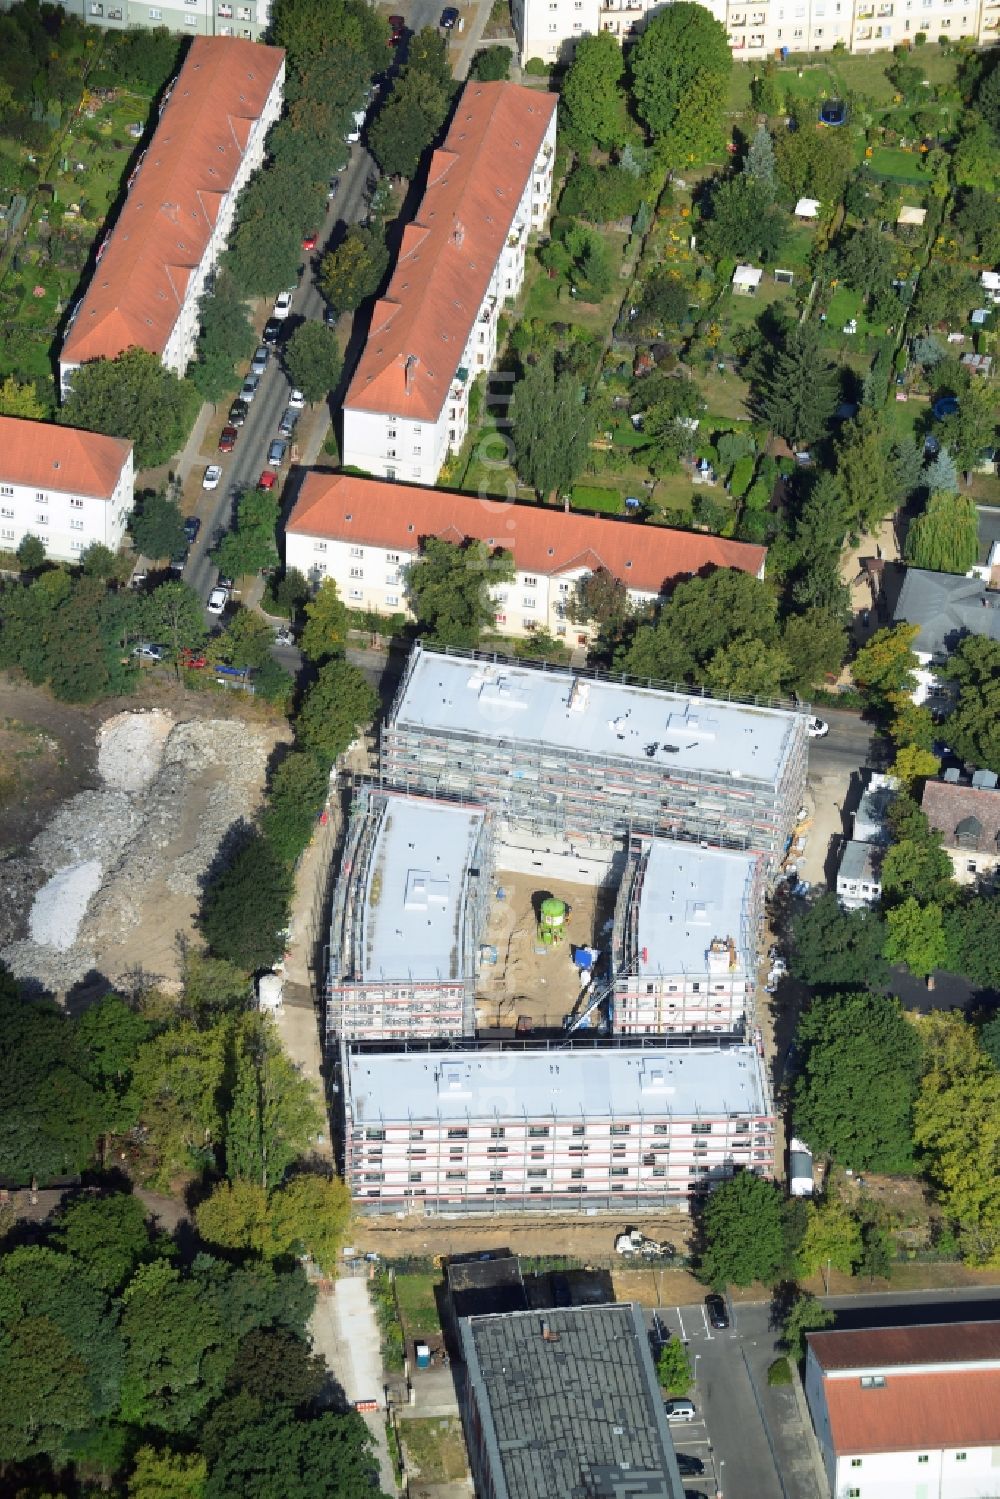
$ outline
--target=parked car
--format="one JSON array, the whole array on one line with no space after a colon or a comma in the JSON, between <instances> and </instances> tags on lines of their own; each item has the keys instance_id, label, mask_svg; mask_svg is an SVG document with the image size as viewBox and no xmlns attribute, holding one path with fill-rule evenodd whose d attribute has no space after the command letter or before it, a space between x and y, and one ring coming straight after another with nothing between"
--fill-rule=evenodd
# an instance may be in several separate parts
<instances>
[{"instance_id":1,"label":"parked car","mask_svg":"<svg viewBox=\"0 0 1000 1499\"><path fill-rule=\"evenodd\" d=\"M290 405L286 409L279 424L279 433L282 438L290 438L292 435L300 414L299 409Z\"/></svg>"},{"instance_id":2,"label":"parked car","mask_svg":"<svg viewBox=\"0 0 1000 1499\"><path fill-rule=\"evenodd\" d=\"M275 646L288 647L294 646L295 638L293 630L289 627L279 628L275 631L274 642Z\"/></svg>"},{"instance_id":3,"label":"parked car","mask_svg":"<svg viewBox=\"0 0 1000 1499\"><path fill-rule=\"evenodd\" d=\"M332 328L336 327L338 320L338 312L328 304L324 307L324 322L327 327Z\"/></svg>"},{"instance_id":4,"label":"parked car","mask_svg":"<svg viewBox=\"0 0 1000 1499\"><path fill-rule=\"evenodd\" d=\"M140 659L140 661L161 662L164 658L166 647L152 643L140 643L133 650L132 654Z\"/></svg>"},{"instance_id":5,"label":"parked car","mask_svg":"<svg viewBox=\"0 0 1000 1499\"><path fill-rule=\"evenodd\" d=\"M682 1476L698 1476L704 1473L705 1469L704 1462L698 1457L675 1451L678 1468Z\"/></svg>"},{"instance_id":6,"label":"parked car","mask_svg":"<svg viewBox=\"0 0 1000 1499\"><path fill-rule=\"evenodd\" d=\"M388 21L390 30L389 41L389 45L394 47L398 45L405 35L405 18L401 15L395 14L389 16Z\"/></svg>"},{"instance_id":7,"label":"parked car","mask_svg":"<svg viewBox=\"0 0 1000 1499\"><path fill-rule=\"evenodd\" d=\"M315 232L309 232L302 238L302 250L309 251L315 250L318 242L318 234Z\"/></svg>"},{"instance_id":8,"label":"parked car","mask_svg":"<svg viewBox=\"0 0 1000 1499\"><path fill-rule=\"evenodd\" d=\"M266 321L262 333L263 342L273 348L279 341L283 328L282 320L273 316Z\"/></svg>"},{"instance_id":9,"label":"parked car","mask_svg":"<svg viewBox=\"0 0 1000 1499\"><path fill-rule=\"evenodd\" d=\"M281 321L287 319L291 311L294 291L286 291L279 294L275 302L272 315L274 319Z\"/></svg>"},{"instance_id":10,"label":"parked car","mask_svg":"<svg viewBox=\"0 0 1000 1499\"><path fill-rule=\"evenodd\" d=\"M448 6L442 12L440 20L440 26L447 30L453 29L457 23L459 18L459 11L454 7Z\"/></svg>"},{"instance_id":11,"label":"parked car","mask_svg":"<svg viewBox=\"0 0 1000 1499\"><path fill-rule=\"evenodd\" d=\"M189 669L203 669L207 664L207 658L202 654L193 650L185 648L180 652L180 661L183 666Z\"/></svg>"},{"instance_id":12,"label":"parked car","mask_svg":"<svg viewBox=\"0 0 1000 1499\"><path fill-rule=\"evenodd\" d=\"M340 177L333 177L330 181L327 192L327 201L332 202L337 196L340 189Z\"/></svg>"},{"instance_id":13,"label":"parked car","mask_svg":"<svg viewBox=\"0 0 1000 1499\"><path fill-rule=\"evenodd\" d=\"M259 477L257 486L259 489L268 491L273 488L278 476L270 469L264 469Z\"/></svg>"},{"instance_id":14,"label":"parked car","mask_svg":"<svg viewBox=\"0 0 1000 1499\"><path fill-rule=\"evenodd\" d=\"M216 463L212 463L207 466L204 473L202 484L203 489L207 491L213 490L217 488L222 476L222 469L220 465Z\"/></svg>"},{"instance_id":15,"label":"parked car","mask_svg":"<svg viewBox=\"0 0 1000 1499\"><path fill-rule=\"evenodd\" d=\"M815 716L810 716L808 727L808 734L810 738L821 738L826 736L829 732L829 723Z\"/></svg>"},{"instance_id":16,"label":"parked car","mask_svg":"<svg viewBox=\"0 0 1000 1499\"><path fill-rule=\"evenodd\" d=\"M260 377L254 374L250 374L245 378L241 387L240 394L241 399L249 406L254 399L258 390L260 382Z\"/></svg>"},{"instance_id":17,"label":"parked car","mask_svg":"<svg viewBox=\"0 0 1000 1499\"><path fill-rule=\"evenodd\" d=\"M247 404L244 400L237 398L233 402L230 408L228 416L228 422L237 427L244 425L248 414L249 408Z\"/></svg>"},{"instance_id":18,"label":"parked car","mask_svg":"<svg viewBox=\"0 0 1000 1499\"><path fill-rule=\"evenodd\" d=\"M271 441L268 451L267 458L268 465L277 468L284 462L288 449L288 445L284 438L278 437Z\"/></svg>"},{"instance_id":19,"label":"parked car","mask_svg":"<svg viewBox=\"0 0 1000 1499\"><path fill-rule=\"evenodd\" d=\"M234 425L225 425L221 432L218 447L219 452L226 454L232 452L235 446L238 435L238 428Z\"/></svg>"},{"instance_id":20,"label":"parked car","mask_svg":"<svg viewBox=\"0 0 1000 1499\"><path fill-rule=\"evenodd\" d=\"M712 1327L718 1330L727 1329L730 1325L729 1315L724 1298L720 1294L712 1293L705 1298L705 1306L709 1321Z\"/></svg>"},{"instance_id":21,"label":"parked car","mask_svg":"<svg viewBox=\"0 0 1000 1499\"><path fill-rule=\"evenodd\" d=\"M186 543L184 547L175 552L170 561L170 570L176 573L182 573L188 558L188 548Z\"/></svg>"},{"instance_id":22,"label":"parked car","mask_svg":"<svg viewBox=\"0 0 1000 1499\"><path fill-rule=\"evenodd\" d=\"M224 589L230 594L233 592L234 584L233 579L220 575L217 577L217 586Z\"/></svg>"},{"instance_id":23,"label":"parked car","mask_svg":"<svg viewBox=\"0 0 1000 1499\"><path fill-rule=\"evenodd\" d=\"M196 516L190 516L185 518L184 523L184 529L186 538L189 544L193 545L199 534L201 526L201 520Z\"/></svg>"},{"instance_id":24,"label":"parked car","mask_svg":"<svg viewBox=\"0 0 1000 1499\"><path fill-rule=\"evenodd\" d=\"M688 1399L676 1399L665 1402L665 1413L669 1422L689 1422L695 1419L696 1415L695 1407L692 1401Z\"/></svg>"},{"instance_id":25,"label":"parked car","mask_svg":"<svg viewBox=\"0 0 1000 1499\"><path fill-rule=\"evenodd\" d=\"M211 590L206 607L208 612L214 615L220 616L224 613L229 600L229 590L223 587L217 586Z\"/></svg>"},{"instance_id":26,"label":"parked car","mask_svg":"<svg viewBox=\"0 0 1000 1499\"><path fill-rule=\"evenodd\" d=\"M270 351L266 344L261 344L255 352L251 361L250 368L250 372L261 377L265 372L269 361Z\"/></svg>"}]
</instances>

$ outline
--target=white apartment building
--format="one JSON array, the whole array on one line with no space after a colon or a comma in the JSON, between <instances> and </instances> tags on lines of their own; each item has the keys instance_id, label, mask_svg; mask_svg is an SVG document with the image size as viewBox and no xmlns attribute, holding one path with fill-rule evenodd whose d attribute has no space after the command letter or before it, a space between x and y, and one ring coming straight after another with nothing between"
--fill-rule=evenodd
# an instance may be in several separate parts
<instances>
[{"instance_id":1,"label":"white apartment building","mask_svg":"<svg viewBox=\"0 0 1000 1499\"><path fill-rule=\"evenodd\" d=\"M996 1320L808 1333L805 1391L833 1499L991 1499L1000 1493L1000 1326Z\"/></svg>"},{"instance_id":2,"label":"white apartment building","mask_svg":"<svg viewBox=\"0 0 1000 1499\"><path fill-rule=\"evenodd\" d=\"M985 46L1000 39L1000 3L996 0L779 0L713 0L706 8L726 27L734 57L752 62L782 53L826 52L840 42L851 52L887 51L898 44L911 44L919 32L935 43L941 35L955 41L966 36ZM571 57L574 45L583 36L607 30L625 43L640 34L648 17L662 9L662 0L512 0L513 22L522 64L534 56L548 62Z\"/></svg>"},{"instance_id":3,"label":"white apartment building","mask_svg":"<svg viewBox=\"0 0 1000 1499\"><path fill-rule=\"evenodd\" d=\"M99 542L115 552L120 545L133 504L133 447L131 442L47 422L0 416L0 551L14 552L25 535L33 534L43 541L48 558L76 563L89 546Z\"/></svg>"},{"instance_id":4,"label":"white apartment building","mask_svg":"<svg viewBox=\"0 0 1000 1499\"><path fill-rule=\"evenodd\" d=\"M737 569L763 578L767 548L707 535L536 506L481 500L443 490L401 486L351 475L314 471L307 474L285 529L286 566L296 568L315 585L330 577L349 606L382 614L412 614L405 575L428 536L458 542L472 538L512 552L516 572L512 583L493 586L496 626L504 635L523 636L539 629L573 643L586 644L591 630L570 620L569 609L578 581L601 568L625 583L633 603L651 602L674 584L713 566Z\"/></svg>"},{"instance_id":5,"label":"white apartment building","mask_svg":"<svg viewBox=\"0 0 1000 1499\"><path fill-rule=\"evenodd\" d=\"M237 39L195 37L161 111L158 127L132 179L125 205L100 250L90 284L73 315L60 357L61 386L65 397L75 369L89 360L114 357L133 346L157 355L165 367L182 376L194 354L199 330L198 303L227 243L239 193L263 160L265 137L283 108L284 50Z\"/></svg>"},{"instance_id":6,"label":"white apartment building","mask_svg":"<svg viewBox=\"0 0 1000 1499\"><path fill-rule=\"evenodd\" d=\"M386 294L374 306L368 337L343 405L342 463L388 479L434 484L449 452L459 450L467 432L469 391L476 376L490 369L495 359L498 318L506 300L516 296L523 282L528 234L543 227L550 209L556 130L556 97L514 84L470 82L465 85L444 145L432 155L427 186L415 219L404 230L400 251Z\"/></svg>"},{"instance_id":7,"label":"white apartment building","mask_svg":"<svg viewBox=\"0 0 1000 1499\"><path fill-rule=\"evenodd\" d=\"M767 880L764 860L759 856L665 839L637 838L633 842L617 906L612 940L613 968L616 975L611 1026L614 1034L635 1036L687 1032L732 1032L751 1022Z\"/></svg>"},{"instance_id":8,"label":"white apartment building","mask_svg":"<svg viewBox=\"0 0 1000 1499\"><path fill-rule=\"evenodd\" d=\"M178 34L243 38L259 42L271 22L271 0L172 0L162 0L154 6L146 0L65 0L62 8L83 22L110 31L121 31L134 28L164 28Z\"/></svg>"},{"instance_id":9,"label":"white apartment building","mask_svg":"<svg viewBox=\"0 0 1000 1499\"><path fill-rule=\"evenodd\" d=\"M751 1046L660 1040L622 1045L579 1043L454 1043L449 1047L413 1042L395 1051L352 1042L342 1048L340 1081L345 1107L345 1175L357 1207L366 1212L491 1212L532 1209L627 1210L688 1203L690 1194L731 1176L740 1167L770 1176L774 1167L774 1116L763 1060Z\"/></svg>"}]
</instances>

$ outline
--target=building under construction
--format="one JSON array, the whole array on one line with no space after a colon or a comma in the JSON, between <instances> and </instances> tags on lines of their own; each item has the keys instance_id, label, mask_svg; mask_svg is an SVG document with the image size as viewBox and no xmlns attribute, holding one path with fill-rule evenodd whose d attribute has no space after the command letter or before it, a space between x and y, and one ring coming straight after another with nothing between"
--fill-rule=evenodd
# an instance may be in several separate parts
<instances>
[{"instance_id":1,"label":"building under construction","mask_svg":"<svg viewBox=\"0 0 1000 1499\"><path fill-rule=\"evenodd\" d=\"M489 805L499 817L539 832L574 837L649 835L706 842L761 854L772 869L777 867L790 837L805 786L808 718L802 708L768 702L720 701L697 695L692 689L666 690L653 684L451 650L440 650L417 645L413 650L381 738L380 775L386 784L429 793L469 797Z\"/></svg>"},{"instance_id":2,"label":"building under construction","mask_svg":"<svg viewBox=\"0 0 1000 1499\"><path fill-rule=\"evenodd\" d=\"M393 1040L409 1037L457 1037L471 1034L475 1027L474 1001L476 954L485 920L492 882L492 822L481 805L402 794L362 784L355 794L333 904L327 990L327 1035Z\"/></svg>"},{"instance_id":3,"label":"building under construction","mask_svg":"<svg viewBox=\"0 0 1000 1499\"><path fill-rule=\"evenodd\" d=\"M766 872L763 856L637 836L632 841L617 904L612 943L612 1032L623 1035L648 1035L706 1031L732 1032L748 1028L753 1022L753 999L764 908Z\"/></svg>"}]
</instances>

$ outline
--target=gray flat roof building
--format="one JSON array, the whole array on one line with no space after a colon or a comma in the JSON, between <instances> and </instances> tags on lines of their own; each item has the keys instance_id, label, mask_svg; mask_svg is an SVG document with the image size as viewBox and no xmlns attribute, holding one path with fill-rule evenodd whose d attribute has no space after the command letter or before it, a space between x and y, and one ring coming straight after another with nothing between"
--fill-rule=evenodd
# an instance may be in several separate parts
<instances>
[{"instance_id":1,"label":"gray flat roof building","mask_svg":"<svg viewBox=\"0 0 1000 1499\"><path fill-rule=\"evenodd\" d=\"M460 1322L461 1345L467 1373L463 1414L479 1499L682 1499L683 1489L641 1310L630 1303L467 1318Z\"/></svg>"},{"instance_id":2,"label":"gray flat roof building","mask_svg":"<svg viewBox=\"0 0 1000 1499\"><path fill-rule=\"evenodd\" d=\"M750 920L750 903L757 862L751 855L655 839L650 842L638 905L637 942L637 974L640 979L662 974L699 974L708 971L707 951L713 938L733 937L742 972L752 972L757 959Z\"/></svg>"},{"instance_id":3,"label":"gray flat roof building","mask_svg":"<svg viewBox=\"0 0 1000 1499\"><path fill-rule=\"evenodd\" d=\"M387 783L485 799L501 816L562 832L613 835L633 830L707 840L762 852L776 862L791 829L804 785L807 745L807 714L786 705L722 701L656 685L416 645L382 734L380 772Z\"/></svg>"}]
</instances>

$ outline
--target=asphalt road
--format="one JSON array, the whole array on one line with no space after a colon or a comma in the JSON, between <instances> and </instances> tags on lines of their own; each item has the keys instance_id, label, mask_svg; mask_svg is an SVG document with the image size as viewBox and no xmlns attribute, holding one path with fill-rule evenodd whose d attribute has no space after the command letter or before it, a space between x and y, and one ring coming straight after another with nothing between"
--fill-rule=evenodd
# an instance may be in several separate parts
<instances>
[{"instance_id":1,"label":"asphalt road","mask_svg":"<svg viewBox=\"0 0 1000 1499\"><path fill-rule=\"evenodd\" d=\"M858 713L841 710L828 710L824 707L816 714L830 724L830 733L822 739L812 739L809 743L809 771L817 776L846 771L855 771L870 763L876 737L870 724L864 723Z\"/></svg>"}]
</instances>

